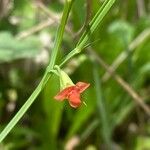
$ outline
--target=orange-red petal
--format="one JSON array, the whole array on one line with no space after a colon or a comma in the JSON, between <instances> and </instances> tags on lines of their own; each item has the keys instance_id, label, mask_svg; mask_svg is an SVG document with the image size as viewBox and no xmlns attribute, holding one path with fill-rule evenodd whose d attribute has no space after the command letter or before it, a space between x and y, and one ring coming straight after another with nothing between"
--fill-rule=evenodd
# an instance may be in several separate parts
<instances>
[{"instance_id":1,"label":"orange-red petal","mask_svg":"<svg viewBox=\"0 0 150 150\"><path fill-rule=\"evenodd\" d=\"M68 98L68 94L76 87L74 86L70 86L72 87L68 87L58 93L54 98L57 100L61 101Z\"/></svg>"},{"instance_id":2,"label":"orange-red petal","mask_svg":"<svg viewBox=\"0 0 150 150\"><path fill-rule=\"evenodd\" d=\"M80 94L77 90L73 90L68 97L69 104L74 108L76 108L80 106L81 102L80 98Z\"/></svg>"},{"instance_id":3,"label":"orange-red petal","mask_svg":"<svg viewBox=\"0 0 150 150\"><path fill-rule=\"evenodd\" d=\"M74 108L76 108L80 106L81 105L80 94L90 86L90 84L88 83L82 82L78 82L76 85L68 87L59 92L54 98L57 100L61 101L65 99L67 99L70 105Z\"/></svg>"},{"instance_id":4,"label":"orange-red petal","mask_svg":"<svg viewBox=\"0 0 150 150\"><path fill-rule=\"evenodd\" d=\"M88 83L82 82L78 82L77 81L76 86L79 90L79 93L81 93L89 87L91 85Z\"/></svg>"}]
</instances>

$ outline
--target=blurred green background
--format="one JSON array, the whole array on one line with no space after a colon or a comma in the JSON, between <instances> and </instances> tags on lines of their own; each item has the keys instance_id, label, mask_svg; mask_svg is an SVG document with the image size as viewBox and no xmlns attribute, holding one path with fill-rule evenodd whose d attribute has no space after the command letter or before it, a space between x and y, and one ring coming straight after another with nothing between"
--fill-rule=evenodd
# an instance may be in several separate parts
<instances>
[{"instance_id":1,"label":"blurred green background","mask_svg":"<svg viewBox=\"0 0 150 150\"><path fill-rule=\"evenodd\" d=\"M95 150L99 149L104 150L150 150L150 119L146 113L140 108L126 91L112 78L107 78L105 69L98 62L94 61L89 51L85 49L82 53L70 60L63 68L70 76L74 83L80 81L84 81L91 84L90 88L84 92L81 99L86 102L87 106L83 105L79 109L74 109L70 107L67 101L63 102L55 101L53 98L59 90L59 79L53 76L37 99L24 116L0 145L0 150L71 150L76 149ZM49 60L56 32L62 13L64 4L64 0L0 0L0 132L3 129L31 94L38 84L42 77ZM122 58L113 66L116 70L117 74L127 82L143 99L147 105L150 105L150 0L127 0L125 1L117 0L113 7L104 18L102 23L94 33L90 36L89 43L91 43L91 50L96 52L98 59L103 59L105 63L110 65L120 57L120 54L126 55L126 59ZM105 0L74 0L74 2L66 28L62 46L58 55L57 65L61 62L62 58L74 48L87 24L92 18L104 1Z\"/></svg>"}]
</instances>

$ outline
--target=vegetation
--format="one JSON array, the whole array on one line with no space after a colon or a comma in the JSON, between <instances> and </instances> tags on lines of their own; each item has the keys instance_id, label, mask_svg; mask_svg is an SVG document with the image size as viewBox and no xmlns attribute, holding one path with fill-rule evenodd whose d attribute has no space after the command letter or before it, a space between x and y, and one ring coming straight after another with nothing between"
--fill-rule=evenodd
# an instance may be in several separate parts
<instances>
[{"instance_id":1,"label":"vegetation","mask_svg":"<svg viewBox=\"0 0 150 150\"><path fill-rule=\"evenodd\" d=\"M24 149L35 150L54 150L61 149L70 150L77 149L95 150L99 149L106 150L139 150L150 149L150 55L149 51L150 47L150 2L147 0L134 0L132 1L110 0L47 0L43 1L25 0L0 0L0 132L0 149L5 150L20 150ZM68 81L73 87L73 91L76 95L73 99L75 103L77 96L81 93L81 102L72 105L70 91L64 97L70 100L60 101L58 95L59 91L66 88ZM80 82L85 82L83 90ZM58 100L53 99L57 95Z\"/></svg>"}]
</instances>

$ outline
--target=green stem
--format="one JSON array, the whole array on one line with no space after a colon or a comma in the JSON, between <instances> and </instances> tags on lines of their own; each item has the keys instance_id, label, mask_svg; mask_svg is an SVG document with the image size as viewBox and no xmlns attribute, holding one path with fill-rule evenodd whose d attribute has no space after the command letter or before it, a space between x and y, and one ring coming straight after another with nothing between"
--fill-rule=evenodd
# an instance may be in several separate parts
<instances>
[{"instance_id":1,"label":"green stem","mask_svg":"<svg viewBox=\"0 0 150 150\"><path fill-rule=\"evenodd\" d=\"M109 122L107 109L106 108L105 100L104 98L102 89L100 79L98 73L98 68L96 63L94 63L94 68L93 73L95 84L95 88L97 100L97 104L98 108L100 121L98 122L101 122L102 128L101 130L100 128L100 133L102 133L103 139L107 147L107 149L111 150L112 149L111 134L111 128L112 128Z\"/></svg>"},{"instance_id":2,"label":"green stem","mask_svg":"<svg viewBox=\"0 0 150 150\"><path fill-rule=\"evenodd\" d=\"M64 29L66 24L67 18L68 18L71 7L74 0L66 0L66 2L64 8L63 15L61 21L61 23L58 29L56 36L54 47L52 51L52 52L49 65L48 66L44 75L44 76L39 84L35 90L25 103L17 113L8 124L1 133L0 136L0 142L2 142L2 141L17 123L25 113L31 105L35 100L51 76L52 71L55 64L58 51L60 48L61 43L63 38ZM90 31L87 30L85 34L79 43L76 48L69 53L65 58L60 65L61 66L65 63L75 55L81 52L81 51L88 40L89 36L89 33L93 33L96 28L98 27L98 25L111 7L115 1L116 0L107 0L108 2L100 8L98 12L95 16L94 18L89 25L90 25Z\"/></svg>"},{"instance_id":3,"label":"green stem","mask_svg":"<svg viewBox=\"0 0 150 150\"><path fill-rule=\"evenodd\" d=\"M61 67L62 66L71 58L82 51L88 41L89 37L89 35L91 35L96 29L101 22L104 17L110 9L116 0L106 0L102 6L100 8L93 18L89 24L89 28L87 28L87 29L83 34L79 40L79 42L77 44L76 48L71 51L65 58L59 66Z\"/></svg>"},{"instance_id":4,"label":"green stem","mask_svg":"<svg viewBox=\"0 0 150 150\"><path fill-rule=\"evenodd\" d=\"M12 119L7 125L1 133L0 136L0 142L2 142L2 141L12 129L17 123L25 113L31 105L35 100L44 87L51 76L51 71L53 68L56 61L57 54L61 44L63 37L63 35L65 27L69 14L72 4L73 1L71 0L66 0L62 17L60 25L56 34L56 38L53 50L52 51L50 62L43 77L41 81L37 87L25 103Z\"/></svg>"},{"instance_id":5,"label":"green stem","mask_svg":"<svg viewBox=\"0 0 150 150\"><path fill-rule=\"evenodd\" d=\"M2 141L12 129L20 119L25 113L34 101L41 91L43 87L44 86L42 86L44 82L47 78L47 77L46 73L43 78L37 87L32 94L21 108L16 114L13 118L4 129L1 133L0 136L0 142L2 142Z\"/></svg>"},{"instance_id":6,"label":"green stem","mask_svg":"<svg viewBox=\"0 0 150 150\"><path fill-rule=\"evenodd\" d=\"M80 38L83 40L79 40L78 45L77 43L77 47L84 47L84 46L87 42L89 38L89 34L90 36L96 29L104 17L110 9L114 3L116 1L114 0L106 0L102 6L100 8L89 24L89 26L85 32L84 32L82 37Z\"/></svg>"},{"instance_id":7,"label":"green stem","mask_svg":"<svg viewBox=\"0 0 150 150\"><path fill-rule=\"evenodd\" d=\"M106 5L108 1L109 0L105 0L103 4L102 5L93 18L90 22L88 28L87 29L82 35L77 44L77 46L82 42L88 32L90 32L89 27L90 29L90 25L92 25L95 21L104 8Z\"/></svg>"},{"instance_id":8,"label":"green stem","mask_svg":"<svg viewBox=\"0 0 150 150\"><path fill-rule=\"evenodd\" d=\"M63 37L64 32L66 23L68 18L69 14L73 1L74 0L66 0L66 4L64 8L64 12L61 20L61 23L56 34L56 38L54 43L54 47L52 52L49 65L49 69L52 70L55 64L58 51L60 48Z\"/></svg>"}]
</instances>

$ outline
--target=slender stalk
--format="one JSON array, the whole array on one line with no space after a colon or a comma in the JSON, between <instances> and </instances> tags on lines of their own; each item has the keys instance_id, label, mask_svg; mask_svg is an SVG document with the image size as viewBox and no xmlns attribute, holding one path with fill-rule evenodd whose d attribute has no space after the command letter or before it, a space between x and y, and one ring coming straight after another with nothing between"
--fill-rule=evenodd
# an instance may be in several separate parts
<instances>
[{"instance_id":1,"label":"slender stalk","mask_svg":"<svg viewBox=\"0 0 150 150\"><path fill-rule=\"evenodd\" d=\"M80 138L80 143L84 142L89 136L92 132L93 133L94 130L98 127L99 123L99 119L95 118L97 119L95 119L91 122L90 123L81 135Z\"/></svg>"},{"instance_id":2,"label":"slender stalk","mask_svg":"<svg viewBox=\"0 0 150 150\"><path fill-rule=\"evenodd\" d=\"M100 133L102 133L103 139L107 147L107 149L111 150L112 149L111 138L111 127L109 123L108 116L108 114L106 110L106 106L105 101L102 90L101 83L98 73L98 69L97 64L94 63L94 67L93 74L96 88L95 86L95 88L97 100L97 103L99 114L100 119L99 119L102 125L102 129L100 129Z\"/></svg>"},{"instance_id":3,"label":"slender stalk","mask_svg":"<svg viewBox=\"0 0 150 150\"><path fill-rule=\"evenodd\" d=\"M80 38L83 40L79 40L78 45L77 43L77 47L84 47L84 46L87 42L89 38L89 34L90 36L96 29L104 17L110 9L114 3L116 1L114 0L106 0L102 6L98 11L94 17L89 24L89 26L85 32L84 32L82 37Z\"/></svg>"},{"instance_id":4,"label":"slender stalk","mask_svg":"<svg viewBox=\"0 0 150 150\"><path fill-rule=\"evenodd\" d=\"M149 117L150 115L150 109L148 105L147 106L143 99L139 94L135 92L133 88L125 81L112 69L114 68L109 67L103 60L100 56L99 56L91 49L88 50L88 51L90 54L90 56L94 57L97 62L112 76L110 77L113 77L122 88L130 95L133 99L145 112Z\"/></svg>"},{"instance_id":5,"label":"slender stalk","mask_svg":"<svg viewBox=\"0 0 150 150\"><path fill-rule=\"evenodd\" d=\"M64 8L64 12L61 20L61 23L56 34L56 38L54 44L53 52L52 52L50 60L49 67L50 70L53 69L54 65L55 64L58 51L60 48L63 37L63 32L64 34L65 27L69 14L73 1L74 0L66 0L66 4Z\"/></svg>"},{"instance_id":6,"label":"slender stalk","mask_svg":"<svg viewBox=\"0 0 150 150\"><path fill-rule=\"evenodd\" d=\"M90 20L89 27L88 25L87 23L86 26L88 26L88 28L87 28L79 40L77 44L77 46L82 42L85 37L88 31L89 32L90 32L89 28L90 28L90 24L91 26L95 21L96 19L102 11L106 5L108 1L109 0L105 0L101 7L100 8L95 15L91 21Z\"/></svg>"},{"instance_id":7,"label":"slender stalk","mask_svg":"<svg viewBox=\"0 0 150 150\"><path fill-rule=\"evenodd\" d=\"M48 67L47 68L45 73L41 81L37 87L32 94L21 108L12 119L7 125L1 133L0 136L0 142L2 142L2 141L12 129L17 123L25 113L31 105L35 100L47 82L51 75L50 71L52 70L56 60L57 54L61 44L63 37L63 35L65 27L69 14L72 5L72 1L70 0L66 0L62 17L60 25L56 34L56 38L53 50L52 51L50 62Z\"/></svg>"},{"instance_id":8,"label":"slender stalk","mask_svg":"<svg viewBox=\"0 0 150 150\"><path fill-rule=\"evenodd\" d=\"M106 0L102 6L100 8L93 18L89 24L89 26L85 32L83 34L79 40L79 42L77 44L76 48L71 51L65 58L60 65L61 66L63 65L71 58L82 51L87 42L88 42L89 36L90 35L93 33L101 22L104 17L110 9L116 0Z\"/></svg>"},{"instance_id":9,"label":"slender stalk","mask_svg":"<svg viewBox=\"0 0 150 150\"><path fill-rule=\"evenodd\" d=\"M63 35L66 23L71 7L74 0L66 0L66 2L64 8L63 14L60 25L58 29L56 34L56 38L54 44L54 48L53 48L50 60L50 62L43 77L41 81L35 90L25 103L18 112L12 119L0 134L0 142L2 142L2 141L17 123L25 113L31 105L35 100L43 88L46 84L48 80L51 76L52 71L56 61L58 51L60 48L61 43L63 38ZM96 28L97 28L99 23L101 22L103 18L109 10L115 1L116 0L106 0L108 1L106 5L100 8L101 11L98 11L93 20L91 21L90 26L90 32L89 31L85 33L85 34L81 40L81 41L77 47L68 54L65 58L60 65L61 66L75 55L81 52L87 42L89 37L89 33L92 33L93 33Z\"/></svg>"},{"instance_id":10,"label":"slender stalk","mask_svg":"<svg viewBox=\"0 0 150 150\"><path fill-rule=\"evenodd\" d=\"M42 84L43 86L43 81L47 78L46 75L46 73L43 78L37 87L32 94L21 108L12 119L7 125L1 133L0 136L0 142L2 142L2 141L12 129L20 119L25 113L34 101L41 91L43 87Z\"/></svg>"},{"instance_id":11,"label":"slender stalk","mask_svg":"<svg viewBox=\"0 0 150 150\"><path fill-rule=\"evenodd\" d=\"M143 43L146 39L150 37L150 28L148 28L146 29L142 32L129 44L128 49L131 54L134 50L136 50L137 47ZM125 50L123 50L122 53L121 52L111 65L110 67L114 69L114 71L118 69L117 68L122 64L120 63L123 63L128 56L128 52L127 54ZM105 82L111 77L109 73L107 72L103 75L102 80Z\"/></svg>"}]
</instances>

